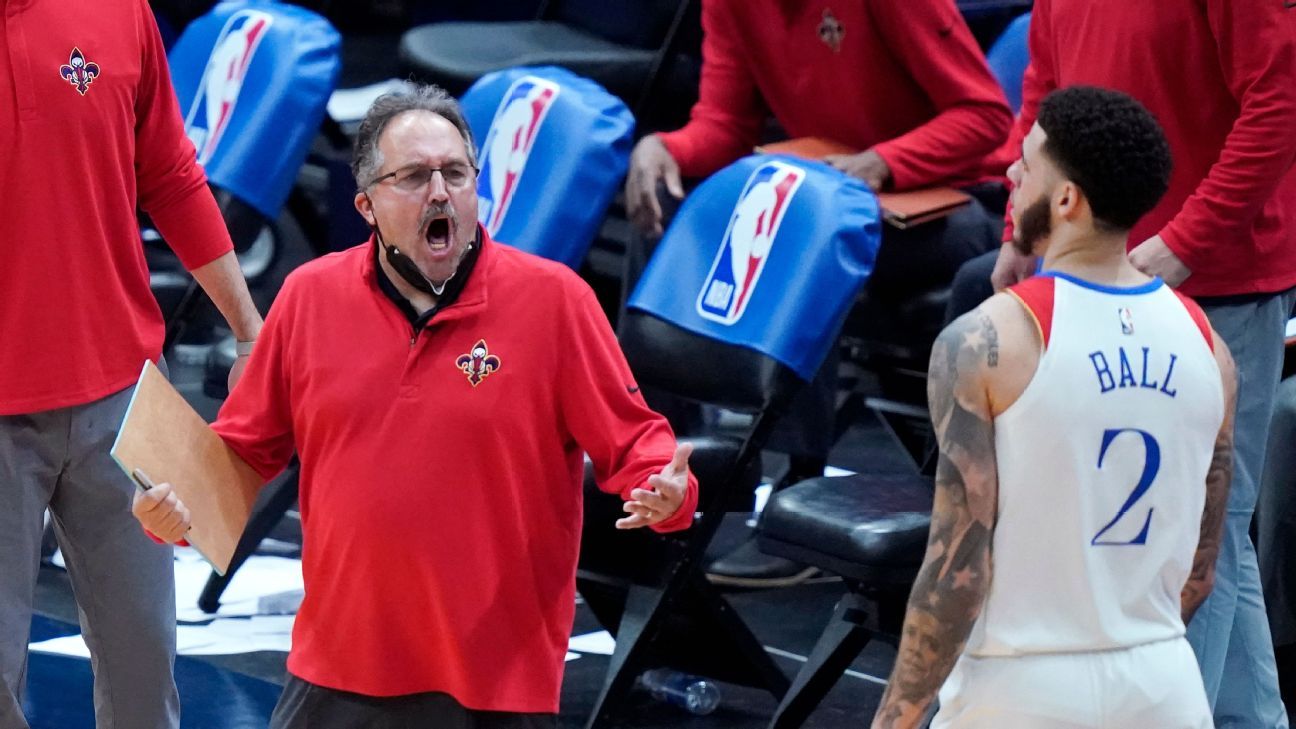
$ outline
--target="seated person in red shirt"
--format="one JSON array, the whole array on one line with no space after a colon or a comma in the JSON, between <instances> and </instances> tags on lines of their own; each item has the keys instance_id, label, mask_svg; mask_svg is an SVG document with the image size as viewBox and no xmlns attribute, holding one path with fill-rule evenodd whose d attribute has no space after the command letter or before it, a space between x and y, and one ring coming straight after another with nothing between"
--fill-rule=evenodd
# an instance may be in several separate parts
<instances>
[{"instance_id":1,"label":"seated person in red shirt","mask_svg":"<svg viewBox=\"0 0 1296 729\"><path fill-rule=\"evenodd\" d=\"M435 86L378 98L360 126L352 169L361 186L354 204L375 232L368 242L306 264L290 275L268 316L243 378L223 407L213 429L267 480L299 454L305 597L295 624L287 685L270 724L277 729L420 726L555 727L564 660L575 607L574 580L581 532L583 455L589 453L601 488L626 498L621 528L684 529L690 525L697 501L696 481L688 471L689 446L678 446L667 422L645 405L606 319L589 287L567 268L492 241L477 224L476 163L472 138L456 103ZM147 529L168 542L182 538L190 516L167 484L136 496L135 513Z\"/></svg>"},{"instance_id":2,"label":"seated person in red shirt","mask_svg":"<svg viewBox=\"0 0 1296 729\"><path fill-rule=\"evenodd\" d=\"M682 178L704 178L752 151L770 114L790 137L823 137L862 151L828 158L827 162L879 190L902 191L941 185L965 187L997 208L992 216L978 201L945 219L902 231L887 227L869 287L870 298L883 301L949 283L962 262L997 247L1004 194L999 180L985 161L1006 139L1013 119L1004 96L953 0L868 0L832 4L783 0L702 0L703 58L699 99L686 126L675 132L645 136L632 153L626 188L627 212L646 236L659 237L665 227L662 210L685 195ZM829 358L819 379L794 407L786 422L805 425L776 438L772 445L793 455L793 468L785 483L822 472L831 440L836 358ZM714 565L710 572L717 581L750 586L771 585L806 574L793 564L761 556L749 542L735 560Z\"/></svg>"}]
</instances>

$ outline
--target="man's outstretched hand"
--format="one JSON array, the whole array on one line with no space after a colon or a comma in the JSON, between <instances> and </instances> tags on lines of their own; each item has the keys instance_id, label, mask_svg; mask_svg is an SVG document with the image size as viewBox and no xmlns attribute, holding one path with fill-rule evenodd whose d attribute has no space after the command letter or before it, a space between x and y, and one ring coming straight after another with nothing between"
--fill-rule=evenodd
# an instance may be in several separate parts
<instances>
[{"instance_id":1,"label":"man's outstretched hand","mask_svg":"<svg viewBox=\"0 0 1296 729\"><path fill-rule=\"evenodd\" d=\"M622 509L631 515L616 521L617 529L631 529L649 526L665 521L673 516L683 503L688 489L688 460L693 450L692 443L678 444L671 462L661 472L648 478L648 489L638 488L631 491L631 501L626 501Z\"/></svg>"}]
</instances>

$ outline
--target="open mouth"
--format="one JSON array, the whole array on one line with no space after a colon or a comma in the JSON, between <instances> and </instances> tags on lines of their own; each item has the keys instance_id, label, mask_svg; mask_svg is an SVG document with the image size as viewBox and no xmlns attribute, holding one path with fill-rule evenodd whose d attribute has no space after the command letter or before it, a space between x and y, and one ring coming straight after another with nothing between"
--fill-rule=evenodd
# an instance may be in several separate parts
<instances>
[{"instance_id":1,"label":"open mouth","mask_svg":"<svg viewBox=\"0 0 1296 729\"><path fill-rule=\"evenodd\" d=\"M433 218L429 223L426 232L426 239L432 251L437 252L441 252L446 250L450 247L451 239L451 231L450 218L443 216Z\"/></svg>"}]
</instances>

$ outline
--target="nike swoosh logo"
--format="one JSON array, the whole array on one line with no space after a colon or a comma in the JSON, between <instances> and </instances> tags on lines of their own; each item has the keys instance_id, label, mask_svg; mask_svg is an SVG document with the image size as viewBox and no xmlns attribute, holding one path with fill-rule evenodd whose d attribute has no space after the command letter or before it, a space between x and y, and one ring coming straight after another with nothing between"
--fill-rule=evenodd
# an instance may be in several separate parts
<instances>
[{"instance_id":1,"label":"nike swoosh logo","mask_svg":"<svg viewBox=\"0 0 1296 729\"><path fill-rule=\"evenodd\" d=\"M627 386L627 392L630 394L636 394L639 390L639 386Z\"/></svg>"}]
</instances>

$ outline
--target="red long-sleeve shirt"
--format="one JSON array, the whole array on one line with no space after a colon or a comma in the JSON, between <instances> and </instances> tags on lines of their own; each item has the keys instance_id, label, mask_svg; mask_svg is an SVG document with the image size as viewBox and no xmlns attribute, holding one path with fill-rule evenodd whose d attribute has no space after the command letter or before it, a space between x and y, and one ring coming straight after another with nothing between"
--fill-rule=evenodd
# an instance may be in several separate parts
<instances>
[{"instance_id":1,"label":"red long-sleeve shirt","mask_svg":"<svg viewBox=\"0 0 1296 729\"><path fill-rule=\"evenodd\" d=\"M1020 142L1036 120L1040 100L1054 89L1077 84L1097 85L1126 92L1144 104L1159 120L1168 138L1174 164L1168 191L1157 207L1136 224L1128 240L1131 249L1157 233L1193 273L1178 289L1193 297L1275 292L1296 285L1296 200L1276 192L1296 156L1296 47L1296 9L1285 9L1283 0L1163 0L1155 3L1124 0L1036 0L1030 31L1031 64L1025 75L1021 113L1001 163L1016 159Z\"/></svg>"},{"instance_id":2,"label":"red long-sleeve shirt","mask_svg":"<svg viewBox=\"0 0 1296 729\"><path fill-rule=\"evenodd\" d=\"M28 0L0 0L0 229L0 415L35 412L92 401L133 384L145 359L157 359L163 339L162 318L152 295L136 218L137 203L145 209L188 268L200 267L232 249L230 238L184 131L163 48L152 14L145 0L32 2ZM72 68L74 48L98 74L86 84L77 73L69 80L61 67Z\"/></svg>"},{"instance_id":3,"label":"red long-sleeve shirt","mask_svg":"<svg viewBox=\"0 0 1296 729\"><path fill-rule=\"evenodd\" d=\"M373 241L308 263L291 274L272 307L245 375L223 407L214 429L267 479L284 467L295 448L299 455L305 597L295 624L288 670L311 683L367 695L388 696L430 691L447 692L471 709L517 712L557 712L564 658L574 614L574 579L581 533L583 452L589 452L601 489L626 496L671 461L675 441L667 422L645 405L608 323L588 286L566 268L483 238L483 247L461 293L414 336L410 321L376 283ZM689 494L675 516L653 528L664 532L689 526L697 502L696 481L690 476ZM480 341L482 367L471 361Z\"/></svg>"},{"instance_id":4,"label":"red long-sleeve shirt","mask_svg":"<svg viewBox=\"0 0 1296 729\"><path fill-rule=\"evenodd\" d=\"M875 149L892 170L891 187L898 190L941 184L970 182L1004 172L987 159L1004 141L1013 121L1003 93L952 0L859 0L844 3L792 2L786 0L703 0L703 61L699 98L684 129L659 135L686 177L705 177L752 150L767 112L771 112L790 137L822 136L859 149Z\"/></svg>"}]
</instances>

